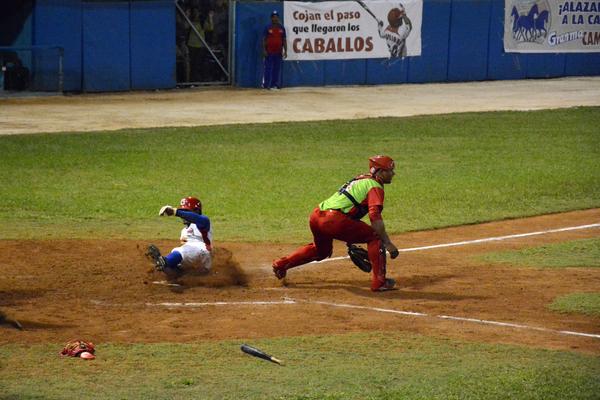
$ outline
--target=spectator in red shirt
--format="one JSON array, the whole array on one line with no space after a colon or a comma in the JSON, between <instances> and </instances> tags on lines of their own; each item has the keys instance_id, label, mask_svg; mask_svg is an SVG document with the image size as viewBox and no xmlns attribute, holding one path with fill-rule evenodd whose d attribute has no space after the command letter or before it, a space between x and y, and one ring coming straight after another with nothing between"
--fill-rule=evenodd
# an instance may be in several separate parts
<instances>
[{"instance_id":1,"label":"spectator in red shirt","mask_svg":"<svg viewBox=\"0 0 600 400\"><path fill-rule=\"evenodd\" d=\"M282 61L287 55L286 33L285 29L281 24L279 20L279 15L277 11L271 12L271 23L265 29L263 35L263 47L264 65L263 88L268 89L278 89L281 87L280 82L280 74Z\"/></svg>"}]
</instances>

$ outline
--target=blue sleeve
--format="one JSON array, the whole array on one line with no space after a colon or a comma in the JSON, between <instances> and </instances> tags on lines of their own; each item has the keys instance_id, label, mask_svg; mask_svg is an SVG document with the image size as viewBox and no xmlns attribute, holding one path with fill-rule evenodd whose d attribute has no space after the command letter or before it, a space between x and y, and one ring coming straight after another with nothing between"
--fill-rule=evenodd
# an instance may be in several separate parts
<instances>
[{"instance_id":1,"label":"blue sleeve","mask_svg":"<svg viewBox=\"0 0 600 400\"><path fill-rule=\"evenodd\" d=\"M210 229L210 221L207 216L188 211L177 209L176 213L175 215L186 220L187 221L196 225L199 229L206 230Z\"/></svg>"}]
</instances>

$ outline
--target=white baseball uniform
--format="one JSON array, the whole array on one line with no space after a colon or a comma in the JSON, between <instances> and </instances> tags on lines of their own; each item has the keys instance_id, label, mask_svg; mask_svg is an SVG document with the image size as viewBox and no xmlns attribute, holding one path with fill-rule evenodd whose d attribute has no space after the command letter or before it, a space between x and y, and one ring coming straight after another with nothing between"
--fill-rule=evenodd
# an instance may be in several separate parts
<instances>
[{"instance_id":1,"label":"white baseball uniform","mask_svg":"<svg viewBox=\"0 0 600 400\"><path fill-rule=\"evenodd\" d=\"M201 230L193 223L191 223L182 229L180 236L181 246L175 248L171 251L178 251L182 256L181 266L184 267L211 269L212 265L211 253L212 233L212 226L207 230Z\"/></svg>"},{"instance_id":2,"label":"white baseball uniform","mask_svg":"<svg viewBox=\"0 0 600 400\"><path fill-rule=\"evenodd\" d=\"M389 25L384 29L382 25L379 25L378 28L380 37L386 40L387 45L390 52L390 57L405 57L407 54L406 43L406 39L409 35L411 31L410 24L403 23L398 28L394 28Z\"/></svg>"}]
</instances>

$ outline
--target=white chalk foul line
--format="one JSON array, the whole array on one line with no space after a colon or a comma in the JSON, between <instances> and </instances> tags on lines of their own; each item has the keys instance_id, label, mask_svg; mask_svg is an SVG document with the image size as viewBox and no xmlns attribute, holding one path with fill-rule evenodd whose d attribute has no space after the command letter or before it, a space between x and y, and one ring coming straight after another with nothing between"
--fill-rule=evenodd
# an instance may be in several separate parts
<instances>
[{"instance_id":1,"label":"white chalk foul line","mask_svg":"<svg viewBox=\"0 0 600 400\"><path fill-rule=\"evenodd\" d=\"M323 301L297 300L289 298L279 301L252 301L230 302L180 302L146 303L147 306L159 306L172 308L181 307L190 307L188 308L211 306L260 305L291 305L301 303L323 305L332 307L343 308L356 309L416 317L429 317L439 319L506 327L519 329L532 330L544 332L575 336L579 336L600 339L600 334L593 334L562 330L557 330L521 324L479 319L471 318L442 315L431 315L424 313L398 310L385 308L365 306L341 303L336 303Z\"/></svg>"},{"instance_id":2,"label":"white chalk foul line","mask_svg":"<svg viewBox=\"0 0 600 400\"><path fill-rule=\"evenodd\" d=\"M281 301L250 301L228 302L173 302L151 303L146 303L146 306L154 306L173 307L171 308L180 307L188 307L192 308L196 307L215 306L247 305L275 305L292 304L296 304L296 302L292 300L283 300Z\"/></svg>"},{"instance_id":3,"label":"white chalk foul line","mask_svg":"<svg viewBox=\"0 0 600 400\"><path fill-rule=\"evenodd\" d=\"M371 307L329 302L317 301L302 301L307 303L327 305L334 307L360 309L381 312L405 315L421 317L431 317L441 319L475 323L508 327L556 333L567 335L571 335L588 337L600 339L600 334L592 334L568 331L561 331L521 324L510 323L480 319L439 315L435 316L424 313L402 311L391 309Z\"/></svg>"},{"instance_id":4,"label":"white chalk foul line","mask_svg":"<svg viewBox=\"0 0 600 400\"><path fill-rule=\"evenodd\" d=\"M440 315L436 317L438 318L461 321L468 322L473 322L482 324L486 324L502 326L524 329L558 333L568 335L581 336L585 337L598 338L600 339L600 335L596 334L592 334L570 331L558 330L554 330L546 328L530 326L519 324L510 323L493 321L470 318L457 317Z\"/></svg>"},{"instance_id":5,"label":"white chalk foul line","mask_svg":"<svg viewBox=\"0 0 600 400\"><path fill-rule=\"evenodd\" d=\"M399 252L409 252L433 249L459 246L496 241L533 236L569 231L587 229L600 227L600 223L594 223L585 225L552 229L548 230L501 236L464 241L449 243L425 246L409 248L398 249ZM314 263L321 263L346 259L350 256L340 256L317 261Z\"/></svg>"},{"instance_id":6,"label":"white chalk foul line","mask_svg":"<svg viewBox=\"0 0 600 400\"><path fill-rule=\"evenodd\" d=\"M176 283L172 283L167 281L153 281L152 284L168 286L173 287L181 287L182 285Z\"/></svg>"}]
</instances>

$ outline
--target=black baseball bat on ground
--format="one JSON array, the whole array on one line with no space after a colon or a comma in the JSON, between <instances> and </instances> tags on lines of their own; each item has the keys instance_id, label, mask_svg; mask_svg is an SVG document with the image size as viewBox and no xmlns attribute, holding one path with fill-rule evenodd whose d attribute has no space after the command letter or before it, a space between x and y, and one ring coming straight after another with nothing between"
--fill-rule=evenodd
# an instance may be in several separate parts
<instances>
[{"instance_id":1,"label":"black baseball bat on ground","mask_svg":"<svg viewBox=\"0 0 600 400\"><path fill-rule=\"evenodd\" d=\"M274 357L269 355L262 351L246 344L242 344L241 346L241 350L246 353L253 356L270 361L277 364L282 365L282 361Z\"/></svg>"}]
</instances>

